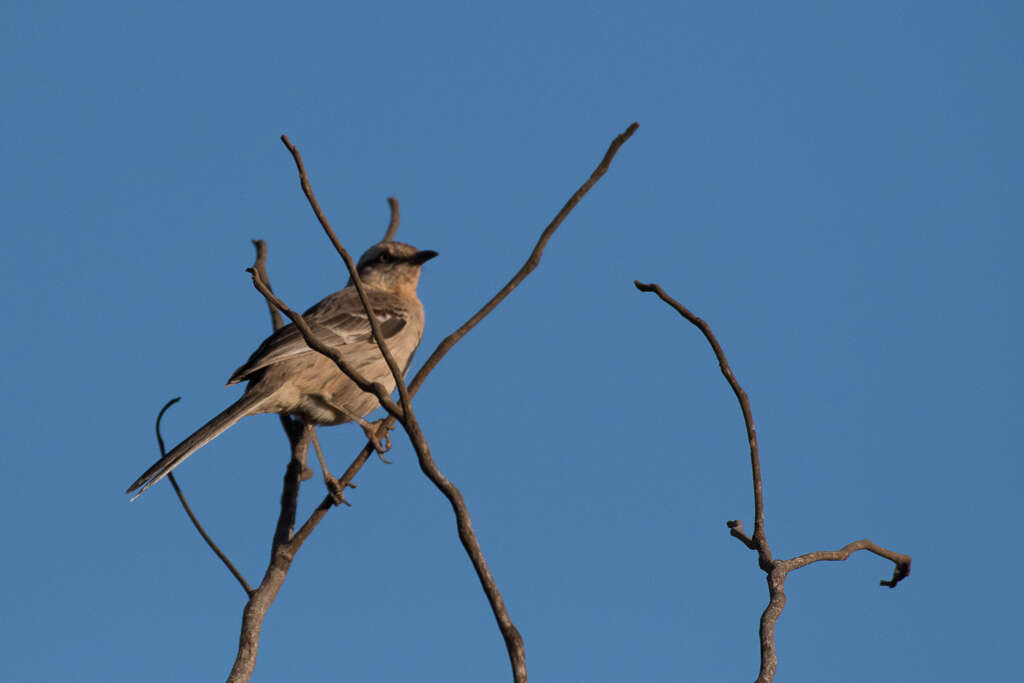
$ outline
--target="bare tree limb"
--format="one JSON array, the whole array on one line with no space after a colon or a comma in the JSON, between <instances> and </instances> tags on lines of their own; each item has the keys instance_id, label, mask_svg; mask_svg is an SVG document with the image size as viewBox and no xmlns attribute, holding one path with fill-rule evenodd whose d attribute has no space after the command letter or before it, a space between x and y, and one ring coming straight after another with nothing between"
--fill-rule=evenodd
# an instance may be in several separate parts
<instances>
[{"instance_id":1,"label":"bare tree limb","mask_svg":"<svg viewBox=\"0 0 1024 683\"><path fill-rule=\"evenodd\" d=\"M291 539L296 520L299 492L310 441L315 438L315 429L313 425L300 420L293 420L285 430L289 440L291 449L291 457L284 476L279 515L272 543L271 562L277 548L285 544Z\"/></svg>"},{"instance_id":2,"label":"bare tree limb","mask_svg":"<svg viewBox=\"0 0 1024 683\"><path fill-rule=\"evenodd\" d=\"M287 552L286 545L291 538L296 518L300 483L311 475L305 464L309 441L316 438L315 426L311 425L285 415L279 415L281 425L290 443L291 457L284 476L279 515L271 547L271 558L262 581L256 590L251 592L244 611L238 650L228 681L239 683L249 680L254 671L263 619L284 582L293 554ZM257 257L253 267L269 291L270 287L266 267L266 244L261 240L252 240L257 250ZM273 328L277 331L284 323L275 307L267 300Z\"/></svg>"},{"instance_id":3,"label":"bare tree limb","mask_svg":"<svg viewBox=\"0 0 1024 683\"><path fill-rule=\"evenodd\" d=\"M362 388L375 394L390 415L378 429L378 435L385 434L396 419L402 424L417 454L422 470L449 500L456 518L458 533L486 594L505 642L516 683L526 683L527 677L524 642L512 621L474 533L467 507L461 493L440 471L433 459L426 439L412 409L410 400L433 368L451 348L502 301L538 265L545 246L558 226L606 171L619 148L639 127L635 122L613 141L604 157L589 179L578 189L544 231L526 263L507 285L476 314L441 343L408 387L389 352L367 299L353 261L336 236L314 195L299 152L284 135L282 140L293 156L304 193L325 232L346 264L370 320L374 337L392 371L401 399L400 411L389 397L378 394L384 389L377 384L368 385L345 367L344 361L318 340L303 319L273 294L259 262L250 270L254 284L270 305L286 314L297 327L309 346L335 361L339 368ZM280 522L270 565L262 582L245 609L238 656L229 681L247 681L253 670L263 616L282 585L291 562L299 549L335 502L329 494L297 532L284 542ZM369 442L339 481L340 487L354 486L351 481L374 449ZM397 200L391 198L392 218L384 238L393 239L400 220Z\"/></svg>"},{"instance_id":4,"label":"bare tree limb","mask_svg":"<svg viewBox=\"0 0 1024 683\"><path fill-rule=\"evenodd\" d=\"M257 272L262 280L266 283L268 289L272 290L266 268L267 256L267 247L265 241L260 239L253 239L252 242L256 249L257 255L253 267ZM280 329L284 323L278 310L268 301L266 302L271 320L273 331Z\"/></svg>"},{"instance_id":5,"label":"bare tree limb","mask_svg":"<svg viewBox=\"0 0 1024 683\"><path fill-rule=\"evenodd\" d=\"M589 177L569 199L544 230L523 266L503 288L475 314L470 319L442 341L420 369L409 386L410 392L414 395L422 385L428 375L453 346L460 340L492 311L534 270L539 266L546 245L555 232L568 215L598 181L606 173L619 149L638 130L639 124L635 122L613 140L601 161Z\"/></svg>"},{"instance_id":6,"label":"bare tree limb","mask_svg":"<svg viewBox=\"0 0 1024 683\"><path fill-rule=\"evenodd\" d=\"M521 636L514 626L476 540L469 515L460 492L440 471L433 460L427 443L412 412L409 401L432 370L449 350L487 315L539 265L544 248L557 228L596 182L605 174L618 150L639 127L635 122L613 141L601 162L588 179L570 198L544 231L523 267L482 309L441 343L417 374L407 392L403 392L404 379L392 369L400 392L405 419L401 420L417 453L423 471L448 499L455 513L460 538L473 563L504 637L516 680L526 681L525 652ZM353 275L353 280L358 282L354 267L331 229L314 196L298 151L285 136L281 138L295 159L303 189L318 219ZM301 545L330 508L333 502L328 495L291 541ZM372 451L371 444L367 445L338 482L343 487L350 483ZM382 429L396 416L393 412ZM397 214L397 203L394 203L393 215Z\"/></svg>"},{"instance_id":7,"label":"bare tree limb","mask_svg":"<svg viewBox=\"0 0 1024 683\"><path fill-rule=\"evenodd\" d=\"M300 315L292 311L265 286L254 269L249 269L259 291L283 313L293 321L309 346L331 359L365 391L369 388L380 390L374 392L387 411L402 424L418 456L422 469L448 499L455 513L460 540L468 553L490 603L508 650L515 681L527 681L524 644L521 636L512 621L474 533L466 504L459 490L442 475L431 455L428 443L413 412L402 374L392 369L400 394L406 397L400 413L377 383L371 386L349 371L338 351L319 340ZM328 234L333 237L333 232L319 208L305 174L298 151L284 138L298 164L304 190L310 203ZM387 342L375 327L373 331L376 344L388 355ZM332 241L344 259L347 253L335 236ZM358 284L359 280L354 265L350 264L353 282ZM373 314L364 298L367 314L372 318ZM340 483L341 491L345 484Z\"/></svg>"},{"instance_id":8,"label":"bare tree limb","mask_svg":"<svg viewBox=\"0 0 1024 683\"><path fill-rule=\"evenodd\" d=\"M237 655L231 671L227 679L228 683L242 683L249 681L254 670L258 652L259 640L263 619L283 584L294 556L286 551L288 544L282 544L274 549L272 557L258 588L252 595L244 608ZM289 465L289 472L300 469Z\"/></svg>"},{"instance_id":9,"label":"bare tree limb","mask_svg":"<svg viewBox=\"0 0 1024 683\"><path fill-rule=\"evenodd\" d=\"M446 354L470 331L503 301L539 264L545 248L551 237L572 210L606 172L619 149L637 130L639 124L635 122L613 140L604 156L589 178L575 192L541 234L526 262L505 286L475 314L441 342L408 385L410 395L414 396L422 386L428 376ZM339 480L342 485L350 483L374 451L369 441ZM309 534L332 504L327 497L305 523L312 525L310 529L301 528L297 535ZM382 426L381 431L393 424L394 420L390 415Z\"/></svg>"},{"instance_id":10,"label":"bare tree limb","mask_svg":"<svg viewBox=\"0 0 1024 683\"><path fill-rule=\"evenodd\" d=\"M251 596L254 591L243 576L205 530L192 510L174 476L170 473L168 478L183 508L193 525L206 543L238 581L247 595ZM162 417L171 406L180 400L180 397L175 397L167 402L159 412L156 421L156 434L161 457L166 456L165 444L161 432Z\"/></svg>"},{"instance_id":11,"label":"bare tree limb","mask_svg":"<svg viewBox=\"0 0 1024 683\"><path fill-rule=\"evenodd\" d=\"M733 373L723 350L707 323L677 301L668 295L656 284L646 284L634 281L635 288L643 292L653 292L699 329L710 344L723 374L737 398L743 415L749 444L753 483L755 528L751 540L754 546L747 545L758 551L760 563L763 569L771 563L772 557L766 537L764 515L763 488L757 439L749 398L738 382Z\"/></svg>"},{"instance_id":12,"label":"bare tree limb","mask_svg":"<svg viewBox=\"0 0 1024 683\"><path fill-rule=\"evenodd\" d=\"M911 557L881 547L866 539L853 542L836 551L817 551L785 560L774 560L771 555L765 533L763 491L756 434L748 397L733 374L721 346L707 323L664 292L660 286L633 281L636 288L643 292L653 292L701 331L713 349L721 370L739 401L744 418L749 442L755 501L755 528L753 536L747 536L743 530L742 522L736 519L727 522L731 535L758 553L758 565L767 575L770 599L762 614L759 625L759 635L761 662L757 683L769 683L773 681L778 665L775 643L775 626L786 604L785 581L789 572L819 561L842 561L858 550L867 550L893 562L895 566L892 579L879 581L881 586L894 587L910 573Z\"/></svg>"},{"instance_id":13,"label":"bare tree limb","mask_svg":"<svg viewBox=\"0 0 1024 683\"><path fill-rule=\"evenodd\" d=\"M867 539L863 539L848 544L839 550L829 551L817 551L798 556L784 562L787 571L792 571L819 561L844 561L853 553L862 550L866 550L892 562L895 566L892 579L879 581L881 586L893 588L910 574L911 557L879 546Z\"/></svg>"}]
</instances>

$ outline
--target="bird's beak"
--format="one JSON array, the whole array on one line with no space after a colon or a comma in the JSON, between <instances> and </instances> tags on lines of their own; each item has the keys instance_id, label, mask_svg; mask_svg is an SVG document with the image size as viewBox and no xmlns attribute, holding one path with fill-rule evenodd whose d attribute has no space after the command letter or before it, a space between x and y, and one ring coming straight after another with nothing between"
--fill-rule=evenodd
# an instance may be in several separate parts
<instances>
[{"instance_id":1,"label":"bird's beak","mask_svg":"<svg viewBox=\"0 0 1024 683\"><path fill-rule=\"evenodd\" d=\"M416 265L421 265L427 261L439 255L438 252L431 250L424 250L418 252L411 257L410 261Z\"/></svg>"}]
</instances>

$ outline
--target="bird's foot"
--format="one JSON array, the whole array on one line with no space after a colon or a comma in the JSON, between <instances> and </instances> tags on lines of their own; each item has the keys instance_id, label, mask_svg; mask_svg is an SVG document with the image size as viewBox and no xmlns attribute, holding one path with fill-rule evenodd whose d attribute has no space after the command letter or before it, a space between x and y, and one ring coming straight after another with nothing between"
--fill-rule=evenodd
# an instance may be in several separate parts
<instances>
[{"instance_id":1,"label":"bird's foot","mask_svg":"<svg viewBox=\"0 0 1024 683\"><path fill-rule=\"evenodd\" d=\"M325 478L324 480L329 495L332 499L335 506L343 504L347 506L352 506L344 497L344 487L338 479L325 472Z\"/></svg>"},{"instance_id":2,"label":"bird's foot","mask_svg":"<svg viewBox=\"0 0 1024 683\"><path fill-rule=\"evenodd\" d=\"M378 455L384 462L390 464L387 459L383 458L383 454L389 451L392 447L389 432L393 427L384 430L382 437L377 435L385 421L385 418L372 423L363 421L360 424L368 440L373 444L374 448Z\"/></svg>"}]
</instances>

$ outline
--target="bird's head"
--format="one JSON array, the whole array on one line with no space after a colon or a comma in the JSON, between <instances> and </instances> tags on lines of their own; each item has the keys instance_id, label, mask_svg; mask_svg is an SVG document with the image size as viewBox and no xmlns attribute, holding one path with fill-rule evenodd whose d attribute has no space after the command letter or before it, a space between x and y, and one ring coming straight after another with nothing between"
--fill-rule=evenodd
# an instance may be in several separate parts
<instances>
[{"instance_id":1,"label":"bird's head","mask_svg":"<svg viewBox=\"0 0 1024 683\"><path fill-rule=\"evenodd\" d=\"M371 246L360 258L356 267L361 280L368 287L388 290L402 293L415 294L422 264L438 255L436 251L418 249L410 245L395 241L385 241Z\"/></svg>"}]
</instances>

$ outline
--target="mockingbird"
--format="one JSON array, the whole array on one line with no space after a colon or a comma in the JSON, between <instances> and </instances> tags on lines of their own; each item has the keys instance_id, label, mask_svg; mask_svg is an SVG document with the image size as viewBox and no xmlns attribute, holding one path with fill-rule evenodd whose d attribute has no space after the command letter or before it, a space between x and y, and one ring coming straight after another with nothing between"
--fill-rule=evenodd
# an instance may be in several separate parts
<instances>
[{"instance_id":1,"label":"mockingbird","mask_svg":"<svg viewBox=\"0 0 1024 683\"><path fill-rule=\"evenodd\" d=\"M337 368L333 361L308 347L299 330L292 323L275 331L229 379L227 385L248 380L244 395L156 462L127 489L127 493L139 490L135 497L166 476L185 459L247 415L263 413L285 413L316 425L333 425L353 421L368 426L362 418L380 406L375 395L364 392ZM360 259L356 268L389 349L404 374L420 341L424 326L424 309L415 292L423 264L438 254L434 251L421 251L404 243L389 241L373 245ZM302 315L319 339L339 350L349 366L371 383L378 382L391 392L397 384L374 340L371 326L351 278L347 286L321 300Z\"/></svg>"}]
</instances>

